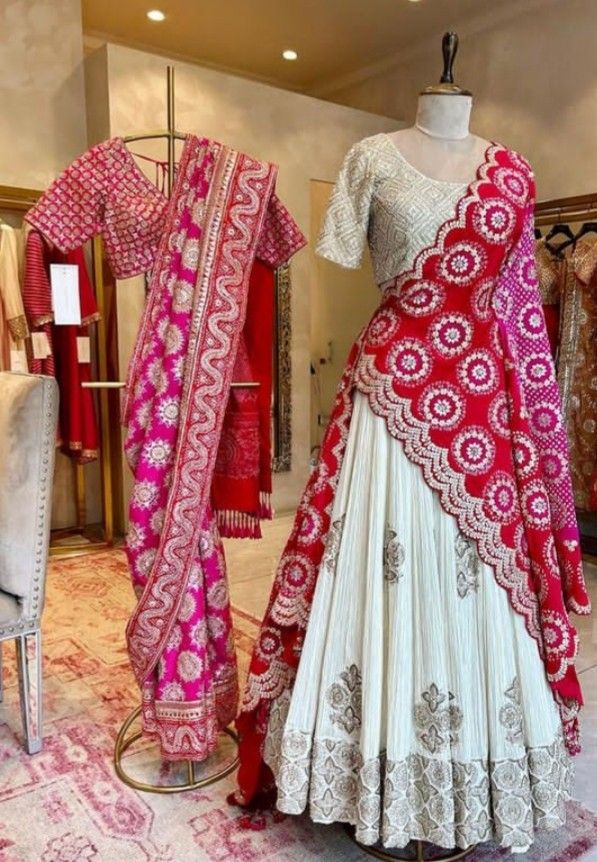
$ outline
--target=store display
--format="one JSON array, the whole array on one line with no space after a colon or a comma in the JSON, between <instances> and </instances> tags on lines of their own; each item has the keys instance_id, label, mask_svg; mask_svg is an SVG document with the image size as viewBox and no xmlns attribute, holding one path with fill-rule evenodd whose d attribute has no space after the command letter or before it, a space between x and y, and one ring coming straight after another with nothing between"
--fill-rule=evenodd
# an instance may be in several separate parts
<instances>
[{"instance_id":1,"label":"store display","mask_svg":"<svg viewBox=\"0 0 597 862\"><path fill-rule=\"evenodd\" d=\"M258 481L260 469L258 400L254 392L234 400L234 409L225 410L235 371L250 374L249 342L243 340L251 271L255 257L272 269L287 261L306 241L274 192L276 169L217 143L192 136L187 137L170 201L140 172L121 138L108 141L85 153L60 176L27 218L65 253L101 231L114 276L124 278L151 268L150 290L129 370L123 416L127 431L125 449L135 480L130 506L127 550L138 604L126 630L132 667L143 694L144 731L158 738L164 758L204 760L215 748L220 731L236 713L237 683L223 556L210 501L212 479L220 445L238 451L240 458L228 458L232 479L253 475ZM270 513L260 507L260 497L248 495L250 511L243 510L223 489L226 512L236 512L228 534L244 535L246 526ZM135 217L140 206L144 218Z\"/></svg>"},{"instance_id":2,"label":"store display","mask_svg":"<svg viewBox=\"0 0 597 862\"><path fill-rule=\"evenodd\" d=\"M580 237L567 251L560 265L560 311L561 319L558 364L558 379L568 437L575 502L577 509L587 511L594 509L591 498L592 479L597 469L597 236L589 234Z\"/></svg>"},{"instance_id":3,"label":"store display","mask_svg":"<svg viewBox=\"0 0 597 862\"><path fill-rule=\"evenodd\" d=\"M468 137L468 95L422 95L416 129L366 139L349 151L335 188L317 251L344 266L357 267L368 238L377 282L383 288L382 303L351 352L317 465L309 481L279 567L254 653L238 726L241 738L238 802L253 805L276 790L278 809L295 815L307 807L316 822L353 822L359 842L404 848L412 838L461 848L492 839L521 851L533 842L535 829L562 825L569 791L568 756L579 751L578 712L583 700L574 667L578 639L567 612L589 613L590 605L584 583L559 400L533 259L534 175L518 153L489 143L472 184L426 175L403 156L400 143L431 163L436 138L444 165L461 175L469 153L451 142Z\"/></svg>"}]
</instances>

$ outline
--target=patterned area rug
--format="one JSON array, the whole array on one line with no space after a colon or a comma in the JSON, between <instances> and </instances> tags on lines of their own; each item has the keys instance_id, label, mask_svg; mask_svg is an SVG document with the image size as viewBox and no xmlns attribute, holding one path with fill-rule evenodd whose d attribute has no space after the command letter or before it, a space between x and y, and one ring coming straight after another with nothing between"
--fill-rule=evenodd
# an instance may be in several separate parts
<instances>
[{"instance_id":1,"label":"patterned area rug","mask_svg":"<svg viewBox=\"0 0 597 862\"><path fill-rule=\"evenodd\" d=\"M137 690L128 666L123 637L124 625L134 602L123 552L112 552L51 563L45 618L45 736L43 752L30 758L22 747L13 646L5 646L5 698L0 713L0 862L203 862L312 862L349 862L371 858L352 843L341 826L325 827L313 825L307 817L286 819L259 832L245 831L239 827L239 812L224 801L234 785L233 776L204 790L170 796L134 792L117 780L112 763L114 740L122 721L137 703ZM592 859L591 849L597 847L597 817L579 805L570 804L568 828L542 837L529 854L517 858L534 862L571 862ZM245 674L258 623L248 613L235 609L235 632L241 672ZM127 769L141 780L154 781L161 774L152 745L141 745L127 761ZM467 857L474 862L511 858L506 851L484 847Z\"/></svg>"}]
</instances>

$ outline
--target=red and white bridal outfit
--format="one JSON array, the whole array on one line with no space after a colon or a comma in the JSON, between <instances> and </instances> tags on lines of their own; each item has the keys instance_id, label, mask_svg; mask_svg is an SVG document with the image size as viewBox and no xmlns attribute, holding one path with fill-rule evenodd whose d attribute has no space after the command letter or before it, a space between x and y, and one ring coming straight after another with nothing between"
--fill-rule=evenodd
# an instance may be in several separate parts
<instances>
[{"instance_id":1,"label":"red and white bridal outfit","mask_svg":"<svg viewBox=\"0 0 597 862\"><path fill-rule=\"evenodd\" d=\"M346 267L358 267L368 238L377 282L382 288L381 304L351 351L318 463L299 506L294 528L282 557L253 657L238 725L241 741L238 802L250 806L275 790L280 811L297 814L307 808L315 822L352 822L360 842L402 848L413 838L459 848L492 839L519 849L532 843L535 829L562 825L569 791L568 757L579 750L577 714L583 700L574 667L578 639L567 612L589 613L570 485L566 442L533 261L534 180L526 160L498 145L490 146L471 186L432 180L407 163L386 134L357 143L346 157L330 205L317 251Z\"/></svg>"}]
</instances>

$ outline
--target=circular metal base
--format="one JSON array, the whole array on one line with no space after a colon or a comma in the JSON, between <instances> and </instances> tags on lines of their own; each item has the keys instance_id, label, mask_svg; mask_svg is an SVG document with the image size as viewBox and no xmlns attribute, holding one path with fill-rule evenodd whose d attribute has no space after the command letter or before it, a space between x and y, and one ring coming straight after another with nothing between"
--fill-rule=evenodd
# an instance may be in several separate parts
<instances>
[{"instance_id":1,"label":"circular metal base","mask_svg":"<svg viewBox=\"0 0 597 862\"><path fill-rule=\"evenodd\" d=\"M127 737L128 732L142 711L139 705L128 717L123 724L116 739L114 755L114 764L116 772L121 781L131 788L141 791L162 794L170 794L207 787L223 779L236 769L239 761L237 756L228 764L213 774L200 778L196 778L194 772L194 761L186 761L188 781L184 784L162 785L150 784L139 781L130 776L124 769L122 763L123 754L137 741L143 736L142 730ZM238 743L238 738L234 731L226 727L222 732Z\"/></svg>"},{"instance_id":2,"label":"circular metal base","mask_svg":"<svg viewBox=\"0 0 597 862\"><path fill-rule=\"evenodd\" d=\"M346 831L353 842L358 845L361 850L377 859L386 860L386 862L396 862L396 860L404 860L404 862L454 862L465 858L476 849L475 845L463 850L457 848L453 851L449 851L447 855L429 857L425 855L425 843L421 841L417 841L411 842L415 845L416 851L416 856L410 856L398 855L382 849L376 846L372 846L364 845L355 838L354 833L354 828L350 826L346 826Z\"/></svg>"}]
</instances>

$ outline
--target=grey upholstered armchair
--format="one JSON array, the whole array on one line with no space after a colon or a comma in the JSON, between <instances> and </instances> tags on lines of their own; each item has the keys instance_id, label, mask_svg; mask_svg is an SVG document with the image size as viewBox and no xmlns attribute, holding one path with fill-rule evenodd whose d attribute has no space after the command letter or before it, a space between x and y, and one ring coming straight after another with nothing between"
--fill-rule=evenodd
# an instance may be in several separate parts
<instances>
[{"instance_id":1,"label":"grey upholstered armchair","mask_svg":"<svg viewBox=\"0 0 597 862\"><path fill-rule=\"evenodd\" d=\"M43 732L42 713L42 653L40 625L43 607L50 524L50 517L58 404L57 382L51 377L0 372L0 648L3 640L16 639L21 707L27 751L32 754L41 750Z\"/></svg>"}]
</instances>

